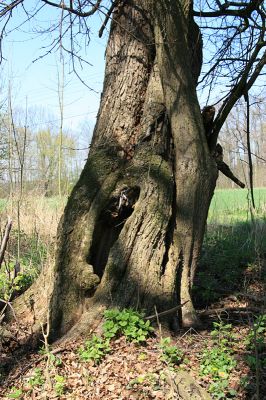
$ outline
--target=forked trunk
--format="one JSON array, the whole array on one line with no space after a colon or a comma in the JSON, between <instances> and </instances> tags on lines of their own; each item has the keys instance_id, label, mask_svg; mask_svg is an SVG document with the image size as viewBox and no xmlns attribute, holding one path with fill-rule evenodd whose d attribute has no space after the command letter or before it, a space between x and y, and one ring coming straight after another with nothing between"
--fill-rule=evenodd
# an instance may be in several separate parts
<instances>
[{"instance_id":1,"label":"forked trunk","mask_svg":"<svg viewBox=\"0 0 266 400\"><path fill-rule=\"evenodd\" d=\"M202 242L207 214L217 175L217 170L208 150L195 89L200 66L201 45L200 34L190 15L190 1L155 1L131 0L117 8L114 15L106 55L106 69L103 93L89 157L79 180L70 197L58 230L58 244L53 292L50 307L52 336L57 337L67 332L74 326L81 331L94 321L101 309L109 306L136 307L153 313L155 305L159 313L186 301L182 311L182 323L187 327L198 323L191 300L190 292Z\"/></svg>"}]
</instances>

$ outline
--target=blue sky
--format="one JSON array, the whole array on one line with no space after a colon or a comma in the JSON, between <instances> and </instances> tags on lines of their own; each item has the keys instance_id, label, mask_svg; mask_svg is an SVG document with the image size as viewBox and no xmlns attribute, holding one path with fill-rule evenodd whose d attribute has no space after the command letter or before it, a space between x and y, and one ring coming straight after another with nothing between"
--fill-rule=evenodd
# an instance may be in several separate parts
<instances>
[{"instance_id":1,"label":"blue sky","mask_svg":"<svg viewBox=\"0 0 266 400\"><path fill-rule=\"evenodd\" d=\"M5 89L7 93L8 82L11 82L13 108L25 108L27 98L28 109L46 109L44 113L38 112L38 124L44 128L47 121L55 121L59 119L58 84L58 72L62 73L62 65L59 52L50 54L38 59L47 52L44 47L49 45L54 38L50 33L41 34L37 31L38 27L46 29L60 19L60 11L46 5L39 13L35 22L29 22L19 27L25 16L21 7L15 10L8 26L9 33L4 40L4 46L3 50L6 60L3 64L3 69L1 75L5 85ZM100 17L92 17L89 22L91 29L91 40L89 46L84 46L81 53L93 66L84 65L80 73L81 77L92 90L83 85L73 73L69 75L68 57L64 56L65 62L64 114L64 125L66 129L79 131L81 125L86 122L86 126L92 131L98 109L104 70L104 53L108 31L102 39L98 39L98 31L101 24ZM37 6L36 0L28 0L27 5Z\"/></svg>"},{"instance_id":2,"label":"blue sky","mask_svg":"<svg viewBox=\"0 0 266 400\"><path fill-rule=\"evenodd\" d=\"M58 71L61 71L59 52L50 54L40 59L47 51L46 47L52 42L54 36L48 32L41 34L40 29L47 30L60 20L62 10L45 5L35 18L22 25L21 24L26 18L23 8L19 7L13 11L13 15L8 25L9 34L4 39L4 55L7 60L3 65L0 84L4 81L7 94L8 81L12 82L12 101L15 108L24 108L27 100L28 108L46 109L43 113L38 113L38 123L40 128L46 127L48 121L59 122L59 107L57 87L58 83L57 77ZM101 15L89 17L87 21L91 29L91 40L89 46L81 44L81 53L92 65L84 65L84 69L79 71L82 78L92 90L83 85L74 74L70 74L66 63L65 70L64 111L64 128L78 132L83 125L92 133L98 109L104 71L104 54L108 33L106 29L103 39L98 39L98 32L102 22ZM217 87L211 91L211 98L208 103L216 102L216 98L225 87ZM24 3L34 14L34 6L44 4L39 0L28 0ZM203 94L199 93L202 107L204 106L207 96L207 89ZM212 46L208 41L205 45L205 56ZM67 57L64 58L67 64Z\"/></svg>"}]
</instances>

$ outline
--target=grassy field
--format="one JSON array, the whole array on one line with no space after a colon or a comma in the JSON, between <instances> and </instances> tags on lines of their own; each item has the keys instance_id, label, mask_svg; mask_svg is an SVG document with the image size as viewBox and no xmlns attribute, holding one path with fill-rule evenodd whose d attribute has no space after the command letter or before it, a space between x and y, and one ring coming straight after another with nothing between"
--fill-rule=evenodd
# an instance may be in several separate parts
<instances>
[{"instance_id":1,"label":"grassy field","mask_svg":"<svg viewBox=\"0 0 266 400\"><path fill-rule=\"evenodd\" d=\"M196 301L200 307L205 307L220 299L226 291L232 293L236 291L245 292L249 290L249 286L254 285L258 287L265 285L266 273L265 269L266 239L266 188L262 189L254 189L254 193L256 209L251 211L250 202L250 193L246 190L217 190L214 195L209 212L207 227L204 240L202 253L194 288Z\"/></svg>"},{"instance_id":2,"label":"grassy field","mask_svg":"<svg viewBox=\"0 0 266 400\"><path fill-rule=\"evenodd\" d=\"M217 189L214 194L209 211L208 223L229 224L249 220L250 218L250 192L246 189ZM66 201L65 197L61 198L58 196L51 197L49 198L33 196L32 200L27 199L27 203L32 202L33 209L37 201L39 208L43 209L47 208L47 213L57 213L63 210ZM254 193L256 209L254 212L256 217L264 219L266 218L266 188L255 188ZM8 208L8 203L6 199L0 199L0 212L4 212Z\"/></svg>"},{"instance_id":3,"label":"grassy field","mask_svg":"<svg viewBox=\"0 0 266 400\"><path fill-rule=\"evenodd\" d=\"M219 189L215 191L210 207L208 219L208 223L226 224L231 225L238 222L244 222L250 219L251 215L250 213L251 197L250 192L246 189ZM266 188L256 188L254 191L254 195L256 208L253 212L255 217L261 219L266 219Z\"/></svg>"}]
</instances>

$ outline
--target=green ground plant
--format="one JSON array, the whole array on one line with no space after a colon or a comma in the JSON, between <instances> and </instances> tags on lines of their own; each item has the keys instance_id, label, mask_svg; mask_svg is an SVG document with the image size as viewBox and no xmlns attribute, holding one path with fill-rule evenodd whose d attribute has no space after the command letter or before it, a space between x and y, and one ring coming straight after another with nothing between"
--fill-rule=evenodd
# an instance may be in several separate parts
<instances>
[{"instance_id":1,"label":"green ground plant","mask_svg":"<svg viewBox=\"0 0 266 400\"><path fill-rule=\"evenodd\" d=\"M178 365L182 362L184 355L183 351L176 346L171 344L171 338L169 337L165 337L167 338L162 338L159 345L160 348L162 353L161 358L167 365L172 366Z\"/></svg>"},{"instance_id":2,"label":"green ground plant","mask_svg":"<svg viewBox=\"0 0 266 400\"><path fill-rule=\"evenodd\" d=\"M54 386L55 391L57 396L62 396L64 394L66 387L66 378L64 376L60 375L55 375L54 378L55 383Z\"/></svg>"},{"instance_id":3,"label":"green ground plant","mask_svg":"<svg viewBox=\"0 0 266 400\"><path fill-rule=\"evenodd\" d=\"M249 333L246 338L244 342L246 346L249 353L246 357L246 361L252 370L256 370L256 368L261 369L266 368L266 359L264 355L264 352L266 348L266 314L261 314L255 318L255 320L250 329Z\"/></svg>"},{"instance_id":4,"label":"green ground plant","mask_svg":"<svg viewBox=\"0 0 266 400\"><path fill-rule=\"evenodd\" d=\"M123 335L125 336L127 340L139 343L145 342L154 330L149 321L144 321L142 314L135 311L131 309L117 310L119 309L111 309L104 312L105 321L103 325L103 333L104 337L111 339Z\"/></svg>"},{"instance_id":5,"label":"green ground plant","mask_svg":"<svg viewBox=\"0 0 266 400\"><path fill-rule=\"evenodd\" d=\"M260 352L264 350L266 346L266 314L261 314L255 318L255 320L245 341L246 346L247 345L248 349L250 349L254 350L255 346Z\"/></svg>"},{"instance_id":6,"label":"green ground plant","mask_svg":"<svg viewBox=\"0 0 266 400\"><path fill-rule=\"evenodd\" d=\"M34 234L31 236L27 235L23 232L20 233L20 252L21 256L17 262L17 231L13 230L9 241L8 254L0 268L0 297L6 301L8 301L15 296L24 292L35 280L39 274L47 258L48 250L46 244L40 240L39 236Z\"/></svg>"},{"instance_id":7,"label":"green ground plant","mask_svg":"<svg viewBox=\"0 0 266 400\"><path fill-rule=\"evenodd\" d=\"M45 371L41 368L35 368L32 375L28 378L26 378L26 382L28 385L27 389L24 390L20 388L12 387L10 392L7 397L11 399L26 399L29 394L32 393L35 388L44 388L44 385L47 384L47 377L45 377ZM52 366L55 364L51 364L49 370L50 368L49 375L49 379L52 383L51 390L54 390L55 395L59 397L63 395L66 389L67 380L63 375L59 375L54 372Z\"/></svg>"},{"instance_id":8,"label":"green ground plant","mask_svg":"<svg viewBox=\"0 0 266 400\"><path fill-rule=\"evenodd\" d=\"M14 387L12 387L10 392L7 397L10 399L22 399L23 393L22 389Z\"/></svg>"},{"instance_id":9,"label":"green ground plant","mask_svg":"<svg viewBox=\"0 0 266 400\"><path fill-rule=\"evenodd\" d=\"M103 337L93 335L92 338L86 341L84 346L79 349L79 356L84 361L92 361L96 364L99 364L106 355L111 351L110 344L110 340L111 340L120 336L125 336L128 341L132 341L138 343L144 343L154 330L151 326L149 321L143 321L143 315L131 309L117 310L119 309L111 309L104 312L104 318L105 320L102 327L103 331Z\"/></svg>"},{"instance_id":10,"label":"green ground plant","mask_svg":"<svg viewBox=\"0 0 266 400\"><path fill-rule=\"evenodd\" d=\"M146 385L144 384L151 385L152 385L153 389L154 390L158 390L160 387L158 381L158 376L154 373L150 373L152 372L141 375L140 375L133 379L128 383L127 388L131 389L132 387L140 385Z\"/></svg>"},{"instance_id":11,"label":"green ground plant","mask_svg":"<svg viewBox=\"0 0 266 400\"><path fill-rule=\"evenodd\" d=\"M232 354L232 345L234 341L234 337L231 332L232 327L231 324L225 324L222 322L214 323L214 328L211 332L213 346L204 350L202 354L200 366L200 375L204 376L211 380L211 382L208 389L213 398L218 399L225 399L233 397L236 395L236 391L229 387L229 376L231 371L235 368L237 363Z\"/></svg>"},{"instance_id":12,"label":"green ground plant","mask_svg":"<svg viewBox=\"0 0 266 400\"><path fill-rule=\"evenodd\" d=\"M79 350L79 355L82 361L93 361L94 364L99 364L106 355L108 353L111 351L110 345L110 341L109 339L98 337L100 336L93 335L91 339L90 339L85 342L85 346L82 346Z\"/></svg>"},{"instance_id":13,"label":"green ground plant","mask_svg":"<svg viewBox=\"0 0 266 400\"><path fill-rule=\"evenodd\" d=\"M211 336L213 344L214 344L221 348L229 349L233 346L236 339L234 334L232 332L232 324L227 324L222 321L218 321L220 322L213 322L213 328L214 328L211 332Z\"/></svg>"},{"instance_id":14,"label":"green ground plant","mask_svg":"<svg viewBox=\"0 0 266 400\"><path fill-rule=\"evenodd\" d=\"M42 370L39 368L35 368L33 375L29 378L28 382L29 384L32 388L36 387L43 386L45 382L45 379Z\"/></svg>"}]
</instances>

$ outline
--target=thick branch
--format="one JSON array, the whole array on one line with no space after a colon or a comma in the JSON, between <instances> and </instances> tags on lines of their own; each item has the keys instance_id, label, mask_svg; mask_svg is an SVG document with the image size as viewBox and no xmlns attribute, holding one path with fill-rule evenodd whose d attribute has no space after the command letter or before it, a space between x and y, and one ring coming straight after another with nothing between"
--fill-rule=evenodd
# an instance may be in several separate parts
<instances>
[{"instance_id":1,"label":"thick branch","mask_svg":"<svg viewBox=\"0 0 266 400\"><path fill-rule=\"evenodd\" d=\"M227 164L223 161L219 161L218 163L217 161L217 166L218 170L224 174L224 175L230 179L235 183L242 188L245 188L245 184L238 179L232 172Z\"/></svg>"}]
</instances>

